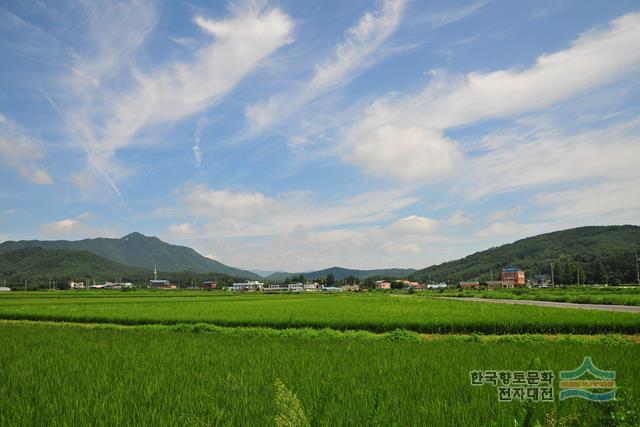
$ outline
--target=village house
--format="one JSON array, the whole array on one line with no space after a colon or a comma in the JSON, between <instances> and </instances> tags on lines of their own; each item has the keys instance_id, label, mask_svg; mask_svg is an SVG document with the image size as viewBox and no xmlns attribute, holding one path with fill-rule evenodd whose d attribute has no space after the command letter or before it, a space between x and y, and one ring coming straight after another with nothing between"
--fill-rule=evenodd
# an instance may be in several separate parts
<instances>
[{"instance_id":1,"label":"village house","mask_svg":"<svg viewBox=\"0 0 640 427\"><path fill-rule=\"evenodd\" d=\"M82 282L77 282L71 281L69 284L69 288L72 289L84 289L85 287L84 283Z\"/></svg>"},{"instance_id":2,"label":"village house","mask_svg":"<svg viewBox=\"0 0 640 427\"><path fill-rule=\"evenodd\" d=\"M487 281L486 284L488 289L513 288L514 286L512 281Z\"/></svg>"},{"instance_id":3,"label":"village house","mask_svg":"<svg viewBox=\"0 0 640 427\"><path fill-rule=\"evenodd\" d=\"M207 281L203 282L203 288L206 289L216 289L217 287L217 282L215 281Z\"/></svg>"},{"instance_id":4,"label":"village house","mask_svg":"<svg viewBox=\"0 0 640 427\"><path fill-rule=\"evenodd\" d=\"M406 287L412 288L416 290L422 290L427 289L425 285L418 282L406 280L396 280L395 282L401 284Z\"/></svg>"},{"instance_id":5,"label":"village house","mask_svg":"<svg viewBox=\"0 0 640 427\"><path fill-rule=\"evenodd\" d=\"M524 286L526 283L525 274L523 270L521 270L517 267L511 266L513 267L508 267L503 269L501 273L501 282L510 282L516 287L520 286Z\"/></svg>"},{"instance_id":6,"label":"village house","mask_svg":"<svg viewBox=\"0 0 640 427\"><path fill-rule=\"evenodd\" d=\"M459 287L464 290L473 289L479 289L480 285L478 281L463 281L459 282Z\"/></svg>"},{"instance_id":7,"label":"village house","mask_svg":"<svg viewBox=\"0 0 640 427\"><path fill-rule=\"evenodd\" d=\"M160 289L175 289L177 288L175 284L171 284L169 280L161 279L153 279L149 281L149 288Z\"/></svg>"},{"instance_id":8,"label":"village house","mask_svg":"<svg viewBox=\"0 0 640 427\"><path fill-rule=\"evenodd\" d=\"M388 282L383 280L377 280L379 281L375 281L375 288L378 289L391 289L391 283Z\"/></svg>"}]
</instances>

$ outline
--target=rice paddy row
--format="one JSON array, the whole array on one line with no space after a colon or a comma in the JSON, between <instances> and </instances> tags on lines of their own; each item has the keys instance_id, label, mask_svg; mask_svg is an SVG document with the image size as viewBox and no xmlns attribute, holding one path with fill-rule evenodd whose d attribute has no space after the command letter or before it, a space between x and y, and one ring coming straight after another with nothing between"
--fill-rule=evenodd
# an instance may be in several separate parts
<instances>
[{"instance_id":1,"label":"rice paddy row","mask_svg":"<svg viewBox=\"0 0 640 427\"><path fill-rule=\"evenodd\" d=\"M478 304L461 301L448 301L416 296L376 295L223 295L170 297L145 294L137 296L131 295L100 298L89 296L66 296L62 298L45 296L0 297L0 319L42 320L95 323L146 324L204 323L221 326L264 327L279 329L304 328L347 330L361 330L379 333L400 329L423 333L536 334L566 333L571 334L640 334L640 316L633 313L620 313L527 306Z\"/></svg>"}]
</instances>

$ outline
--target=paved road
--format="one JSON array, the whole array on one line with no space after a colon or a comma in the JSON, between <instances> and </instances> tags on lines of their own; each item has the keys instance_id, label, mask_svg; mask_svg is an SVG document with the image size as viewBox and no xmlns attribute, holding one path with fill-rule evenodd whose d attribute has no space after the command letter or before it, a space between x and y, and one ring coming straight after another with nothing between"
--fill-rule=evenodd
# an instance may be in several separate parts
<instances>
[{"instance_id":1,"label":"paved road","mask_svg":"<svg viewBox=\"0 0 640 427\"><path fill-rule=\"evenodd\" d=\"M599 310L619 312L623 312L640 313L640 306L613 305L605 304L584 304L560 302L529 300L497 299L474 297L438 297L443 299L484 302L493 303L524 305L530 305L550 307L561 308L584 309L589 310Z\"/></svg>"}]
</instances>

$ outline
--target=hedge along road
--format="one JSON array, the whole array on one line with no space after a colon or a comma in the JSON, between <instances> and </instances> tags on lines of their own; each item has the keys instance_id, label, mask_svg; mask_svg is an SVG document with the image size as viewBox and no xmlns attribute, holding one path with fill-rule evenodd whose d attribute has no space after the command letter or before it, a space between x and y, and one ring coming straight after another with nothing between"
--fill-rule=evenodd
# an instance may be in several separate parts
<instances>
[{"instance_id":1,"label":"hedge along road","mask_svg":"<svg viewBox=\"0 0 640 427\"><path fill-rule=\"evenodd\" d=\"M480 302L511 304L522 305L531 305L548 307L577 309L598 310L621 312L640 313L640 307L638 306L615 305L603 304L588 304L572 303L547 301L527 300L501 299L497 299L477 297L437 297L440 299L456 300Z\"/></svg>"}]
</instances>

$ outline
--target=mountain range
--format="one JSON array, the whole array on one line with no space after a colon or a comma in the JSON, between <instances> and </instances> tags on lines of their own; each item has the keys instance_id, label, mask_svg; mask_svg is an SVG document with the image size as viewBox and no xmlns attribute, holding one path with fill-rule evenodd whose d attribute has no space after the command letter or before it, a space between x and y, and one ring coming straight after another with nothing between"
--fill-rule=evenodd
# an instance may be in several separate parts
<instances>
[{"instance_id":1,"label":"mountain range","mask_svg":"<svg viewBox=\"0 0 640 427\"><path fill-rule=\"evenodd\" d=\"M48 241L35 240L23 241L8 241L0 244L0 254L27 248L40 248L53 250L57 249L89 252L117 263L132 267L138 267L153 271L156 267L158 271L173 272L185 271L197 273L220 273L239 278L250 279L259 279L260 276L252 272L231 267L201 255L191 248L167 243L155 237L149 237L135 232L120 238L98 238L73 241L64 240Z\"/></svg>"},{"instance_id":2,"label":"mountain range","mask_svg":"<svg viewBox=\"0 0 640 427\"><path fill-rule=\"evenodd\" d=\"M326 269L314 271L299 273L276 272L266 277L267 280L274 281L281 281L294 276L304 275L305 279L312 280L316 280L321 277L326 277L331 274L333 274L336 280L341 280L347 277L352 276L362 280L368 277L378 276L389 278L403 278L408 276L413 273L416 269L402 269L398 268L382 269L366 270L350 269L339 267L332 267Z\"/></svg>"},{"instance_id":3,"label":"mountain range","mask_svg":"<svg viewBox=\"0 0 640 427\"><path fill-rule=\"evenodd\" d=\"M525 270L528 277L550 273L552 263L555 267L557 283L574 283L573 277L582 277L582 282L611 283L636 282L635 252L640 252L640 227L632 225L614 226L588 226L538 235L475 253L460 259L446 262L419 270L394 268L388 269L360 270L337 267L301 273L276 272L267 276L265 280L277 282L303 274L306 279L313 280L332 274L337 281L350 276L363 279L370 277L393 278L408 278L422 282L434 281L481 280L497 279L503 267L515 265ZM108 278L127 277L142 281L148 280L155 267L168 278L186 283L202 280L262 279L259 275L252 272L231 267L205 257L188 247L169 244L157 238L131 233L119 239L107 238L86 239L77 241L8 241L0 244L0 275L9 280L45 279L51 276L63 277Z\"/></svg>"}]
</instances>

